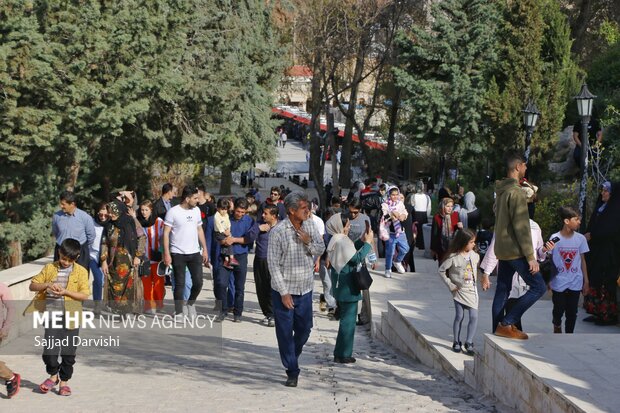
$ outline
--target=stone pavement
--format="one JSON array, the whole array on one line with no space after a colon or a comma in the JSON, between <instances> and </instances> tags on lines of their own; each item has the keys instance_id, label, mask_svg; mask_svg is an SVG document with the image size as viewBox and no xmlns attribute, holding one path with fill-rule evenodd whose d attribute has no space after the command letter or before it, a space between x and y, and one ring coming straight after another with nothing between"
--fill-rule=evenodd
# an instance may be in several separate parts
<instances>
[{"instance_id":1,"label":"stone pavement","mask_svg":"<svg viewBox=\"0 0 620 413\"><path fill-rule=\"evenodd\" d=\"M250 272L246 286L246 307L243 322L234 324L229 318L223 324L222 351L198 356L176 356L172 354L149 359L145 357L91 353L78 355L74 377L71 381L73 396L60 398L56 393L40 394L35 390L46 377L43 364L39 356L2 356L8 365L22 375L22 389L16 398L0 402L0 411L23 412L61 410L65 412L107 412L117 410L136 412L172 412L189 410L226 412L253 411L293 411L301 408L327 412L365 412L370 411L393 412L411 411L420 412L482 412L504 411L488 399L482 399L462 383L457 383L442 373L432 370L397 353L382 343L372 339L366 329L358 327L354 353L359 362L352 365L336 365L331 360L338 324L317 310L320 281L315 283L315 298L314 329L301 357L302 371L298 388L283 387L285 375L279 359L274 329L260 324L262 317L257 302L253 278ZM201 304L209 308L214 304L211 283L207 280L199 299Z\"/></svg>"}]
</instances>

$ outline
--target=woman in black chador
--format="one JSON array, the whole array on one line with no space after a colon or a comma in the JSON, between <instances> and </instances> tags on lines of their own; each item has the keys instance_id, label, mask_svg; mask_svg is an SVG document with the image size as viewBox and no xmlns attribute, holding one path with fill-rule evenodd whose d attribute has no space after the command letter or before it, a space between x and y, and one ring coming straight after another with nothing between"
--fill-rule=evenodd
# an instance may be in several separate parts
<instances>
[{"instance_id":1,"label":"woman in black chador","mask_svg":"<svg viewBox=\"0 0 620 413\"><path fill-rule=\"evenodd\" d=\"M584 309L593 316L588 317L583 321L593 321L598 325L617 324L616 285L620 270L620 183L605 182L601 187L601 192L589 222L585 235L589 243L590 252L586 254L586 259L590 285L590 289L584 298Z\"/></svg>"}]
</instances>

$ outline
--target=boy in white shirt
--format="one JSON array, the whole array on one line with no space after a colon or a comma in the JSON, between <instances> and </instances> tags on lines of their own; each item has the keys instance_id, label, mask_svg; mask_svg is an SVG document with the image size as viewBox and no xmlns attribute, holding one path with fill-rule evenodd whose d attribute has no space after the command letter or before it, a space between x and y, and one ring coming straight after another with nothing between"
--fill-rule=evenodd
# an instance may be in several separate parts
<instances>
[{"instance_id":1,"label":"boy in white shirt","mask_svg":"<svg viewBox=\"0 0 620 413\"><path fill-rule=\"evenodd\" d=\"M558 232L552 235L551 238L556 237L560 239L555 244L552 257L559 274L550 281L550 287L552 291L554 333L562 333L562 318L565 314L565 333L573 333L576 321L579 297L581 292L586 293L589 287L587 268L584 254L589 251L586 237L577 232L581 223L580 216L573 208L561 207L559 213L563 223L563 228Z\"/></svg>"}]
</instances>

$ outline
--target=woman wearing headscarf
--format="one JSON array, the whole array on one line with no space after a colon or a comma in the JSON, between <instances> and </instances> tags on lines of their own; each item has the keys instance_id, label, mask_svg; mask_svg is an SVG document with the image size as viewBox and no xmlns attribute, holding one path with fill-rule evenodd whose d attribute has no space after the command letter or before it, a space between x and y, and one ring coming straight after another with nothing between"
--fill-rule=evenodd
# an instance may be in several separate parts
<instances>
[{"instance_id":1,"label":"woman wearing headscarf","mask_svg":"<svg viewBox=\"0 0 620 413\"><path fill-rule=\"evenodd\" d=\"M458 228L463 228L463 224L459 221L459 217L458 213L453 211L454 202L452 198L447 198L447 197L440 200L439 211L433 218L431 233L431 251L434 259L438 259L438 264L441 265L446 258L449 244Z\"/></svg>"},{"instance_id":2,"label":"woman wearing headscarf","mask_svg":"<svg viewBox=\"0 0 620 413\"><path fill-rule=\"evenodd\" d=\"M372 250L373 233L370 229L362 235L361 239L354 243L348 236L350 225L348 218L339 213L332 216L326 223L326 230L332 237L327 248L328 259L331 268L332 294L337 301L340 314L339 328L334 353L334 363L354 363L356 359L352 355L358 303L362 296L354 281L354 275L364 261L366 257Z\"/></svg>"},{"instance_id":3,"label":"woman wearing headscarf","mask_svg":"<svg viewBox=\"0 0 620 413\"><path fill-rule=\"evenodd\" d=\"M155 214L153 203L149 200L145 200L140 204L140 208L138 212L137 219L145 236L145 247L144 251L145 257L150 263L150 275L142 277L143 292L144 300L144 313L149 314L155 314L157 309L162 309L165 292L165 278L157 275L157 267L159 263L163 259L162 254L163 249L162 242L164 227L164 221Z\"/></svg>"},{"instance_id":4,"label":"woman wearing headscarf","mask_svg":"<svg viewBox=\"0 0 620 413\"><path fill-rule=\"evenodd\" d=\"M473 192L469 191L464 195L463 200L463 206L459 212L459 218L463 225L463 228L468 228L477 231L481 218L480 214L480 210L476 208L475 201L475 196Z\"/></svg>"},{"instance_id":5,"label":"woman wearing headscarf","mask_svg":"<svg viewBox=\"0 0 620 413\"><path fill-rule=\"evenodd\" d=\"M139 312L142 293L138 278L137 269L145 250L145 239L142 229L138 232L135 221L127 212L127 208L122 202L115 200L107 205L110 223L104 235L101 251L101 269L106 276L104 290L104 300L111 309L124 313Z\"/></svg>"},{"instance_id":6,"label":"woman wearing headscarf","mask_svg":"<svg viewBox=\"0 0 620 413\"><path fill-rule=\"evenodd\" d=\"M605 182L601 187L601 192L588 224L585 236L588 241L590 252L585 254L590 284L590 288L584 299L584 309L593 316L587 318L583 321L593 321L598 325L612 325L617 323L616 284L620 270L620 183Z\"/></svg>"},{"instance_id":7,"label":"woman wearing headscarf","mask_svg":"<svg viewBox=\"0 0 620 413\"><path fill-rule=\"evenodd\" d=\"M428 219L431 215L431 199L429 195L424 192L424 184L421 180L416 183L415 194L411 197L411 201L414 211L414 215L413 219L416 225L417 229L416 247L421 250L425 249L422 225L428 223Z\"/></svg>"},{"instance_id":8,"label":"woman wearing headscarf","mask_svg":"<svg viewBox=\"0 0 620 413\"><path fill-rule=\"evenodd\" d=\"M107 207L106 202L100 202L95 206L94 215L95 239L89 247L90 258L89 267L93 275L93 299L95 303L95 313L100 314L101 302L103 294L103 286L104 276L101 268L100 253L104 236L104 233L106 233L109 222Z\"/></svg>"}]
</instances>

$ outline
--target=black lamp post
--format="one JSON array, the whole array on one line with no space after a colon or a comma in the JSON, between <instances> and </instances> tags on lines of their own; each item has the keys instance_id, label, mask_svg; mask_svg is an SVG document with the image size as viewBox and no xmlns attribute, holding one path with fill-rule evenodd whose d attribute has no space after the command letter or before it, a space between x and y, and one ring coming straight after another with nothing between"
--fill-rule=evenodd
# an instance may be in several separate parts
<instances>
[{"instance_id":1,"label":"black lamp post","mask_svg":"<svg viewBox=\"0 0 620 413\"><path fill-rule=\"evenodd\" d=\"M581 228L583 233L586 226L586 198L588 174L588 160L589 144L588 127L592 114L593 100L597 97L589 91L586 84L584 83L579 94L574 98L577 103L578 112L581 119L581 124L582 128L581 133L581 166L582 178L580 188L579 204L582 224Z\"/></svg>"},{"instance_id":2,"label":"black lamp post","mask_svg":"<svg viewBox=\"0 0 620 413\"><path fill-rule=\"evenodd\" d=\"M525 151L524 155L526 163L528 163L530 155L530 150L532 135L539 117L540 113L534 102L530 99L527 105L523 110L523 117L524 125L526 130Z\"/></svg>"}]
</instances>

